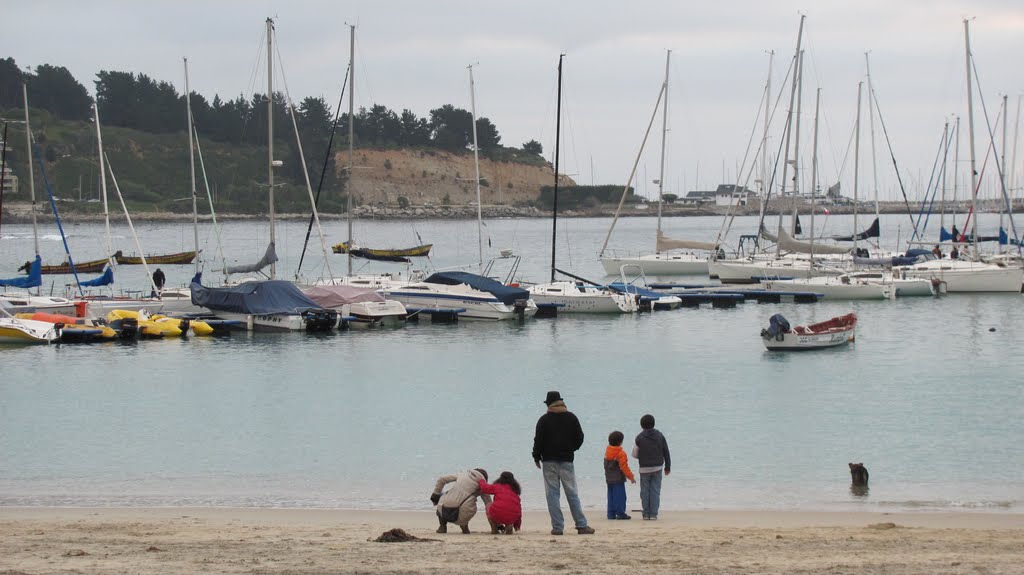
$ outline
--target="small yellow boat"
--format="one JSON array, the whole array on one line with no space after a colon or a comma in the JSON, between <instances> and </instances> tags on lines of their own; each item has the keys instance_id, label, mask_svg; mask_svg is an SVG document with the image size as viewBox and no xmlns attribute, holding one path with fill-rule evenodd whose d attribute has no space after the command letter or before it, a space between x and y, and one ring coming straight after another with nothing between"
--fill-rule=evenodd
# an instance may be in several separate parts
<instances>
[{"instance_id":1,"label":"small yellow boat","mask_svg":"<svg viewBox=\"0 0 1024 575\"><path fill-rule=\"evenodd\" d=\"M150 337L178 337L184 333L180 325L182 320L175 320L171 322L161 322L153 320L148 313L131 310L124 310L116 309L110 311L106 317L108 324L115 329L122 332L123 337L134 329L139 336Z\"/></svg>"},{"instance_id":2,"label":"small yellow boat","mask_svg":"<svg viewBox=\"0 0 1024 575\"><path fill-rule=\"evenodd\" d=\"M171 317L163 315L152 315L151 320L177 326L183 329L186 334L190 328L193 335L198 336L206 336L213 335L215 329L208 323L199 319L186 319Z\"/></svg>"}]
</instances>

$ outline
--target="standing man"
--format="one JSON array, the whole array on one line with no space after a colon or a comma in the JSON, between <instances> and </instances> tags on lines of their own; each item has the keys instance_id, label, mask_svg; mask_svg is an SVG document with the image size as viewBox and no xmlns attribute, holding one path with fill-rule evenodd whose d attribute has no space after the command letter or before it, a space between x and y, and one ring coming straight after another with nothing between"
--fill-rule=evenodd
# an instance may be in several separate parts
<instances>
[{"instance_id":1,"label":"standing man","mask_svg":"<svg viewBox=\"0 0 1024 575\"><path fill-rule=\"evenodd\" d=\"M158 267L153 274L152 278L155 288L156 288L151 297L157 297L161 292L166 280L164 272Z\"/></svg>"},{"instance_id":2,"label":"standing man","mask_svg":"<svg viewBox=\"0 0 1024 575\"><path fill-rule=\"evenodd\" d=\"M547 412L539 418L536 427L532 454L537 468L542 469L545 486L545 493L552 526L551 535L563 535L564 519L560 506L560 488L564 487L567 500L578 534L592 534L596 531L588 525L580 503L574 469L574 452L580 448L584 441L584 433L576 416L568 410L558 391L549 391L544 402L547 406Z\"/></svg>"}]
</instances>

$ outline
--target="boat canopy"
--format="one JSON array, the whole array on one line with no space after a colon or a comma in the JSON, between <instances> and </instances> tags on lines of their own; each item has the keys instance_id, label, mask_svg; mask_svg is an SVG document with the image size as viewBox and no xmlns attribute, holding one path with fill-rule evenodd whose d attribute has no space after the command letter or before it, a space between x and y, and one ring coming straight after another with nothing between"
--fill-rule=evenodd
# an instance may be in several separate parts
<instances>
[{"instance_id":1,"label":"boat canopy","mask_svg":"<svg viewBox=\"0 0 1024 575\"><path fill-rule=\"evenodd\" d=\"M319 305L326 308L338 308L344 305L362 302L380 302L385 301L384 297L372 288L368 288L340 285L332 285L330 286L314 286L303 290L308 297Z\"/></svg>"},{"instance_id":2,"label":"boat canopy","mask_svg":"<svg viewBox=\"0 0 1024 575\"><path fill-rule=\"evenodd\" d=\"M278 261L274 242L268 244L267 250L262 258L254 264L248 265L230 266L226 266L225 270L225 274L250 273L258 272L270 264Z\"/></svg>"},{"instance_id":3,"label":"boat canopy","mask_svg":"<svg viewBox=\"0 0 1024 575\"><path fill-rule=\"evenodd\" d=\"M854 235L844 236L833 236L829 239L836 241L860 241L869 238L875 238L880 237L880 228L879 219L875 218L873 222L869 228L863 232Z\"/></svg>"},{"instance_id":4,"label":"boat canopy","mask_svg":"<svg viewBox=\"0 0 1024 575\"><path fill-rule=\"evenodd\" d=\"M798 241L792 238L783 228L779 228L779 237L778 244L781 249L794 252L813 254L844 254L852 251L849 247L825 245L817 243Z\"/></svg>"},{"instance_id":5,"label":"boat canopy","mask_svg":"<svg viewBox=\"0 0 1024 575\"><path fill-rule=\"evenodd\" d=\"M936 259L935 255L929 250L923 249L910 249L903 256L887 257L866 257L854 256L853 260L855 264L862 265L901 266L911 265L929 260Z\"/></svg>"},{"instance_id":6,"label":"boat canopy","mask_svg":"<svg viewBox=\"0 0 1024 575\"><path fill-rule=\"evenodd\" d=\"M503 303L507 305L513 305L516 300L526 300L530 298L530 293L524 289L507 286L491 278L467 272L455 271L448 272L436 272L425 279L425 283L433 283L445 285L454 285L465 284L475 289L487 292L493 295Z\"/></svg>"},{"instance_id":7,"label":"boat canopy","mask_svg":"<svg viewBox=\"0 0 1024 575\"><path fill-rule=\"evenodd\" d=\"M42 282L41 279L42 271L41 257L37 254L35 258L31 263L28 276L9 279L0 279L0 286L15 287L24 289L41 286Z\"/></svg>"},{"instance_id":8,"label":"boat canopy","mask_svg":"<svg viewBox=\"0 0 1024 575\"><path fill-rule=\"evenodd\" d=\"M236 286L216 288L202 286L199 280L200 276L198 273L190 285L192 303L215 311L249 314L298 314L313 309L323 309L317 303L308 297L292 283L284 280L271 280L246 282Z\"/></svg>"},{"instance_id":9,"label":"boat canopy","mask_svg":"<svg viewBox=\"0 0 1024 575\"><path fill-rule=\"evenodd\" d=\"M718 245L712 242L704 242L688 240L679 240L666 237L659 229L656 235L656 251L660 253L665 251L677 249L693 249L714 251L718 249Z\"/></svg>"},{"instance_id":10,"label":"boat canopy","mask_svg":"<svg viewBox=\"0 0 1024 575\"><path fill-rule=\"evenodd\" d=\"M90 280L78 282L81 287L97 287L111 285L114 281L112 267L108 266L105 269L103 274Z\"/></svg>"}]
</instances>

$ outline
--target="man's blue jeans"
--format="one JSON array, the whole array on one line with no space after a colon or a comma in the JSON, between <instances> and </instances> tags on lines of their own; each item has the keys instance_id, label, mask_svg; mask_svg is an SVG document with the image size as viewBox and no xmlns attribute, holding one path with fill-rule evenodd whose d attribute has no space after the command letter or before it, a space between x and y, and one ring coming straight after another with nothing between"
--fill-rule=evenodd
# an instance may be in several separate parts
<instances>
[{"instance_id":1,"label":"man's blue jeans","mask_svg":"<svg viewBox=\"0 0 1024 575\"><path fill-rule=\"evenodd\" d=\"M564 487L569 508L577 529L583 528L588 526L579 497L573 462L555 461L542 461L542 469L545 486L545 492L547 504L553 530L564 530L564 519L560 506L560 487Z\"/></svg>"},{"instance_id":2,"label":"man's blue jeans","mask_svg":"<svg viewBox=\"0 0 1024 575\"><path fill-rule=\"evenodd\" d=\"M652 473L640 473L640 494L643 518L657 517L660 506L660 497L663 474L663 470Z\"/></svg>"}]
</instances>

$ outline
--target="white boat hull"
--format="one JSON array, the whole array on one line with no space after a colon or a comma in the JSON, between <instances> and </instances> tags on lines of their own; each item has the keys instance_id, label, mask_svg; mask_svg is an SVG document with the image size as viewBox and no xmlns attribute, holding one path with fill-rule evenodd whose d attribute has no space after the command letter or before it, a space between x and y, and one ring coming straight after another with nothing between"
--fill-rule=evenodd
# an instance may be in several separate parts
<instances>
[{"instance_id":1,"label":"white boat hull","mask_svg":"<svg viewBox=\"0 0 1024 575\"><path fill-rule=\"evenodd\" d=\"M48 344L59 340L59 335L54 324L40 321L0 317L0 344Z\"/></svg>"},{"instance_id":2,"label":"white boat hull","mask_svg":"<svg viewBox=\"0 0 1024 575\"><path fill-rule=\"evenodd\" d=\"M1024 269L1019 267L960 260L931 260L924 262L899 268L903 277L933 280L944 283L948 293L967 292L1003 292L1020 293L1024 282Z\"/></svg>"},{"instance_id":3,"label":"white boat hull","mask_svg":"<svg viewBox=\"0 0 1024 575\"><path fill-rule=\"evenodd\" d=\"M350 327L386 327L403 325L407 317L407 311L403 303L393 300L387 300L382 302L371 301L367 302L359 302L342 306L340 312L343 316L355 318L350 323Z\"/></svg>"},{"instance_id":4,"label":"white boat hull","mask_svg":"<svg viewBox=\"0 0 1024 575\"><path fill-rule=\"evenodd\" d=\"M519 319L519 313L515 306L506 304L489 294L464 286L450 286L439 284L430 284L427 288L423 282L407 286L388 289L383 291L387 298L401 302L406 308L430 310L465 310L458 313L458 319L465 320L498 321ZM532 298L525 302L523 317L531 317L537 314L537 306ZM466 290L442 288L462 288Z\"/></svg>"},{"instance_id":5,"label":"white boat hull","mask_svg":"<svg viewBox=\"0 0 1024 575\"><path fill-rule=\"evenodd\" d=\"M838 300L883 300L895 298L896 289L892 284L878 283L862 280L850 279L845 284L842 279L849 276L827 276L804 279L782 280L770 280L761 283L766 291L808 291L823 294L823 299Z\"/></svg>"},{"instance_id":6,"label":"white boat hull","mask_svg":"<svg viewBox=\"0 0 1024 575\"><path fill-rule=\"evenodd\" d=\"M765 278L789 279L800 278L808 278L819 275L837 275L842 272L838 270L831 271L811 266L810 260L791 258L773 259L716 260L708 262L709 276L716 277L724 284L733 283L757 283Z\"/></svg>"},{"instance_id":7,"label":"white boat hull","mask_svg":"<svg viewBox=\"0 0 1024 575\"><path fill-rule=\"evenodd\" d=\"M799 334L790 332L783 334L781 340L776 338L763 339L764 344L769 351L797 351L827 348L845 345L854 340L854 328L847 331L821 334Z\"/></svg>"},{"instance_id":8,"label":"white boat hull","mask_svg":"<svg viewBox=\"0 0 1024 575\"><path fill-rule=\"evenodd\" d=\"M646 275L705 275L709 273L708 256L702 256L686 253L679 254L671 253L660 253L633 257L601 257L601 263L607 275L618 275L623 265L638 266Z\"/></svg>"},{"instance_id":9,"label":"white boat hull","mask_svg":"<svg viewBox=\"0 0 1024 575\"><path fill-rule=\"evenodd\" d=\"M63 297L37 296L28 294L0 293L0 299L11 306L10 313L35 312L41 312L61 315L76 316L75 301Z\"/></svg>"},{"instance_id":10,"label":"white boat hull","mask_svg":"<svg viewBox=\"0 0 1024 575\"><path fill-rule=\"evenodd\" d=\"M639 305L635 297L625 294L605 291L591 286L581 286L573 282L565 281L558 281L546 284L540 284L527 287L533 299L539 305L558 305L558 313L632 313L638 311Z\"/></svg>"}]
</instances>

